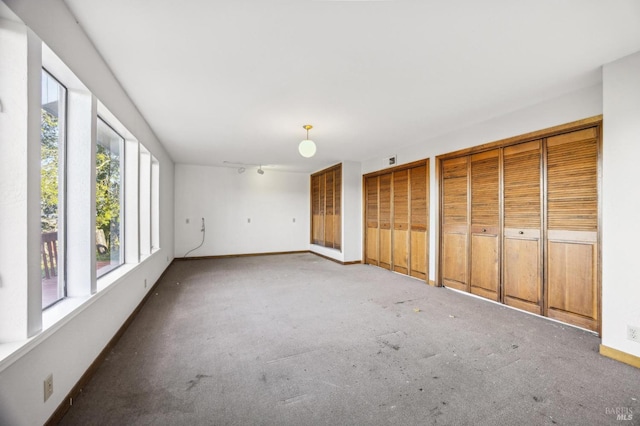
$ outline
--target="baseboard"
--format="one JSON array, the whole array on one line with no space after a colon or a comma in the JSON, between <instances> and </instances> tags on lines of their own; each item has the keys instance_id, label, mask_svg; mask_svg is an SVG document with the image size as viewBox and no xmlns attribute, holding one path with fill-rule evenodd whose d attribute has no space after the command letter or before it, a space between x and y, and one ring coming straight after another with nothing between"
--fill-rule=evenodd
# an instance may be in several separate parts
<instances>
[{"instance_id":1,"label":"baseboard","mask_svg":"<svg viewBox=\"0 0 640 426\"><path fill-rule=\"evenodd\" d=\"M344 262L316 252L310 251L310 253L323 258L334 262L343 265L351 265L360 264L363 262L359 261L361 260Z\"/></svg>"},{"instance_id":2,"label":"baseboard","mask_svg":"<svg viewBox=\"0 0 640 426\"><path fill-rule=\"evenodd\" d=\"M263 256L276 255L299 254L308 253L311 251L307 250L303 250L301 251L295 251L275 252L253 253L239 254L221 255L209 256L205 256L183 257L173 259L179 261L202 260L209 259L220 259L229 258L248 257Z\"/></svg>"},{"instance_id":3,"label":"baseboard","mask_svg":"<svg viewBox=\"0 0 640 426\"><path fill-rule=\"evenodd\" d=\"M640 357L612 348L606 346L601 344L599 348L599 351L601 355L632 366L640 369Z\"/></svg>"},{"instance_id":4,"label":"baseboard","mask_svg":"<svg viewBox=\"0 0 640 426\"><path fill-rule=\"evenodd\" d=\"M165 269L161 275L144 297L100 353L78 381L58 407L45 423L46 426L53 426L58 424L73 404L73 399L81 392L83 387L87 384L113 348L130 325L134 320L144 304L147 300L154 292L159 283L172 265L173 260Z\"/></svg>"},{"instance_id":5,"label":"baseboard","mask_svg":"<svg viewBox=\"0 0 640 426\"><path fill-rule=\"evenodd\" d=\"M203 260L210 259L238 258L239 257L250 257L261 256L278 255L299 254L310 253L334 262L338 263L342 265L350 265L359 264L363 263L360 260L354 261L343 262L327 256L308 250L301 251L272 252L256 253L236 254L226 255L204 256L181 258L176 258L173 260L178 261Z\"/></svg>"}]
</instances>

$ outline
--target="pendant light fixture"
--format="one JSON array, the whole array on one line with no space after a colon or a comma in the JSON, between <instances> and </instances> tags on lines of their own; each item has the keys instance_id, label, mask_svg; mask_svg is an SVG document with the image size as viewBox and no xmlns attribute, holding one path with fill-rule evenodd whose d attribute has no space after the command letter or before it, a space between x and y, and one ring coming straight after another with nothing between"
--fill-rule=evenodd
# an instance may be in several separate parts
<instances>
[{"instance_id":1,"label":"pendant light fixture","mask_svg":"<svg viewBox=\"0 0 640 426\"><path fill-rule=\"evenodd\" d=\"M306 139L300 142L299 147L299 153L304 157L309 158L314 156L316 152L316 146L313 141L309 139L309 131L313 126L308 124L303 126L306 131Z\"/></svg>"}]
</instances>

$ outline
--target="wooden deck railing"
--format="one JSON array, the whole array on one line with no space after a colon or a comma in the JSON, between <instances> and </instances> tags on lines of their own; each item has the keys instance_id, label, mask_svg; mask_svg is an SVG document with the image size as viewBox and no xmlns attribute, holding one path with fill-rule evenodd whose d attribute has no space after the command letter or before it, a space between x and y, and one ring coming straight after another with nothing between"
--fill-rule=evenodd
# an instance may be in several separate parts
<instances>
[{"instance_id":1,"label":"wooden deck railing","mask_svg":"<svg viewBox=\"0 0 640 426\"><path fill-rule=\"evenodd\" d=\"M53 276L57 276L57 243L58 237L57 232L50 232L46 233L43 233L41 239L41 251L44 274L44 278L49 279Z\"/></svg>"}]
</instances>

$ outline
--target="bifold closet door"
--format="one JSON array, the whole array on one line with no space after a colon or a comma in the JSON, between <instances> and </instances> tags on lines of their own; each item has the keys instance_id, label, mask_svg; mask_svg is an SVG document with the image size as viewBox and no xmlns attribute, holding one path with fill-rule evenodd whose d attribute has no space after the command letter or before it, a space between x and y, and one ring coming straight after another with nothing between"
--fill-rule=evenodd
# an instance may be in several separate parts
<instances>
[{"instance_id":1,"label":"bifold closet door","mask_svg":"<svg viewBox=\"0 0 640 426\"><path fill-rule=\"evenodd\" d=\"M599 129L595 127L547 138L547 232L546 269L547 316L592 330L598 331L599 316L598 255L598 173Z\"/></svg>"},{"instance_id":2,"label":"bifold closet door","mask_svg":"<svg viewBox=\"0 0 640 426\"><path fill-rule=\"evenodd\" d=\"M387 269L391 269L391 253L392 249L391 228L391 224L392 218L391 214L392 196L392 177L390 173L379 176L379 235L379 261L378 265Z\"/></svg>"},{"instance_id":3,"label":"bifold closet door","mask_svg":"<svg viewBox=\"0 0 640 426\"><path fill-rule=\"evenodd\" d=\"M378 188L379 176L366 178L365 184L366 198L366 242L365 253L366 263L377 266L379 263L378 249L379 231L378 212L379 208L379 190Z\"/></svg>"},{"instance_id":4,"label":"bifold closet door","mask_svg":"<svg viewBox=\"0 0 640 426\"><path fill-rule=\"evenodd\" d=\"M503 155L504 226L503 237L503 302L508 305L542 315L542 272L541 240L542 236L541 161L541 152L542 142L539 140L511 146L504 148Z\"/></svg>"},{"instance_id":5,"label":"bifold closet door","mask_svg":"<svg viewBox=\"0 0 640 426\"><path fill-rule=\"evenodd\" d=\"M341 168L334 170L334 205L333 228L333 247L340 250L341 248L342 235L341 231L342 227L341 220L341 200L342 202L341 189L342 182L341 175Z\"/></svg>"},{"instance_id":6,"label":"bifold closet door","mask_svg":"<svg viewBox=\"0 0 640 426\"><path fill-rule=\"evenodd\" d=\"M325 224L325 220L324 220L326 212L325 208L326 206L326 183L325 174L319 176L319 215L318 228L319 244L324 245Z\"/></svg>"},{"instance_id":7,"label":"bifold closet door","mask_svg":"<svg viewBox=\"0 0 640 426\"><path fill-rule=\"evenodd\" d=\"M411 208L410 227L410 275L425 280L427 279L427 253L428 247L427 232L428 222L427 177L427 166L420 166L410 169L410 204Z\"/></svg>"},{"instance_id":8,"label":"bifold closet door","mask_svg":"<svg viewBox=\"0 0 640 426\"><path fill-rule=\"evenodd\" d=\"M320 180L322 176L313 176L311 181L312 201L312 213L313 217L312 224L313 222L312 233L312 242L315 244L322 244L322 233L323 231L321 227L322 219L321 221L320 192Z\"/></svg>"},{"instance_id":9,"label":"bifold closet door","mask_svg":"<svg viewBox=\"0 0 640 426\"><path fill-rule=\"evenodd\" d=\"M469 291L468 280L468 219L468 157L463 157L445 160L441 163L442 181L442 243L441 272L443 285L465 291Z\"/></svg>"},{"instance_id":10,"label":"bifold closet door","mask_svg":"<svg viewBox=\"0 0 640 426\"><path fill-rule=\"evenodd\" d=\"M334 171L331 171L325 174L325 206L324 245L327 247L333 247L334 243Z\"/></svg>"},{"instance_id":11,"label":"bifold closet door","mask_svg":"<svg viewBox=\"0 0 640 426\"><path fill-rule=\"evenodd\" d=\"M392 258L394 271L407 275L409 271L409 170L401 170L393 173L393 230L392 237L393 243Z\"/></svg>"},{"instance_id":12,"label":"bifold closet door","mask_svg":"<svg viewBox=\"0 0 640 426\"><path fill-rule=\"evenodd\" d=\"M470 288L471 293L494 300L500 300L500 284L499 261L500 237L500 151L498 149L471 156L471 174L470 178L471 194L471 255Z\"/></svg>"}]
</instances>

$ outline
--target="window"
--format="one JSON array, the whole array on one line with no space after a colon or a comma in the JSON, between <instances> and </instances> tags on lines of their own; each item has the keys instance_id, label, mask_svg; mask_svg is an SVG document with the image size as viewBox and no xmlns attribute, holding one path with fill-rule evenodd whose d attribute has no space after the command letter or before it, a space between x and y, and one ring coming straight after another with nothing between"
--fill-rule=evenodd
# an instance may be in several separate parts
<instances>
[{"instance_id":1,"label":"window","mask_svg":"<svg viewBox=\"0 0 640 426\"><path fill-rule=\"evenodd\" d=\"M121 136L99 117L97 123L96 172L96 266L97 276L101 276L122 264L124 260L123 233L122 219L123 215L123 179L122 172L124 145L124 138Z\"/></svg>"},{"instance_id":2,"label":"window","mask_svg":"<svg viewBox=\"0 0 640 426\"><path fill-rule=\"evenodd\" d=\"M311 243L323 246L337 249L341 249L341 180L342 164L334 166L316 173L311 176L311 208L312 212L311 223Z\"/></svg>"},{"instance_id":3,"label":"window","mask_svg":"<svg viewBox=\"0 0 640 426\"><path fill-rule=\"evenodd\" d=\"M41 194L40 198L41 218L41 270L42 292L42 309L50 306L65 297L64 263L64 251L63 247L64 237L64 160L65 136L66 88L46 71L42 69L41 80L41 145L40 149L41 181Z\"/></svg>"},{"instance_id":4,"label":"window","mask_svg":"<svg viewBox=\"0 0 640 426\"><path fill-rule=\"evenodd\" d=\"M139 253L142 258L150 255L159 248L159 226L158 222L159 216L159 164L157 159L141 144L139 144L138 179L139 196L138 200L139 214L138 218L139 222Z\"/></svg>"},{"instance_id":5,"label":"window","mask_svg":"<svg viewBox=\"0 0 640 426\"><path fill-rule=\"evenodd\" d=\"M4 107L0 116L0 200L0 220L3 224L0 263L0 342L34 342L28 339L51 327L88 301L90 297L113 284L133 280L132 271L141 261L139 254L140 142L89 90L38 36L13 20L0 25L0 57L0 78ZM159 236L157 229L159 190L158 160L147 150L148 163L146 167L147 251L154 252ZM4 365L11 355L23 353L22 345L11 345L0 351L0 364ZM156 148L162 150L146 126L142 131ZM124 263L131 264L112 273L108 273ZM151 262L143 267L155 269ZM142 118L135 116L132 121L136 123Z\"/></svg>"}]
</instances>

